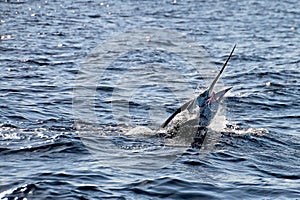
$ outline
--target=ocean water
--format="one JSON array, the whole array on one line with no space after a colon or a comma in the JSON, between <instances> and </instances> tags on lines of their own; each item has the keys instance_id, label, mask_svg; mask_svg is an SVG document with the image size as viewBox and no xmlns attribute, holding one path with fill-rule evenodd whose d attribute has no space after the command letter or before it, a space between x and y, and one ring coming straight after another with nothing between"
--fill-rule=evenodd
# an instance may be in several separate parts
<instances>
[{"instance_id":1,"label":"ocean water","mask_svg":"<svg viewBox=\"0 0 300 200\"><path fill-rule=\"evenodd\" d=\"M291 0L275 1L223 1L219 0L199 1L53 1L0 0L0 191L0 199L245 199L300 199L300 67L300 2ZM178 107L209 85L229 54L235 43L237 47L215 90L233 86L222 104L220 111L209 128L207 139L200 150L190 148L188 141L172 141L164 142L151 136L163 121Z\"/></svg>"}]
</instances>

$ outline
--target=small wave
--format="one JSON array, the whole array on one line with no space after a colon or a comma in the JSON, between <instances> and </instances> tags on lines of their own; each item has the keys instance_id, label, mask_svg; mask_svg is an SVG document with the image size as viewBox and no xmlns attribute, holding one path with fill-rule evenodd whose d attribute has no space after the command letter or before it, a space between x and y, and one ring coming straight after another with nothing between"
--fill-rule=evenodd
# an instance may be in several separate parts
<instances>
[{"instance_id":1,"label":"small wave","mask_svg":"<svg viewBox=\"0 0 300 200\"><path fill-rule=\"evenodd\" d=\"M5 190L7 191L0 192L0 199L17 199L21 198L28 199L25 197L32 196L31 194L37 189L37 186L34 184L26 184L24 185L23 185L9 189Z\"/></svg>"},{"instance_id":2,"label":"small wave","mask_svg":"<svg viewBox=\"0 0 300 200\"><path fill-rule=\"evenodd\" d=\"M25 130L27 129L10 128L6 127L2 127L0 131L0 140L1 148L0 153L3 155L8 155L8 154L12 155L29 152L53 152L57 153L70 152L78 152L85 151L80 141L80 138L73 134L69 132L64 132L51 130L43 128L31 129Z\"/></svg>"},{"instance_id":3,"label":"small wave","mask_svg":"<svg viewBox=\"0 0 300 200\"><path fill-rule=\"evenodd\" d=\"M153 197L161 198L176 199L215 199L217 194L209 191L214 191L218 188L212 184L208 183L201 183L201 186L195 182L175 177L163 177L155 180L145 180L128 185L131 191L135 192L137 194L141 194Z\"/></svg>"}]
</instances>

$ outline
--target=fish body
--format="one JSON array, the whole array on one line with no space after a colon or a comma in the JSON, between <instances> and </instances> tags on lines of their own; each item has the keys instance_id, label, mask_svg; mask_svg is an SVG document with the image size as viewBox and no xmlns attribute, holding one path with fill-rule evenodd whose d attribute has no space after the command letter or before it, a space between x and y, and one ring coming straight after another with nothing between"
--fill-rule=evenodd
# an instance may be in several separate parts
<instances>
[{"instance_id":1,"label":"fish body","mask_svg":"<svg viewBox=\"0 0 300 200\"><path fill-rule=\"evenodd\" d=\"M189 101L184 104L173 113L160 127L159 134L163 137L169 139L182 136L188 138L188 139L194 147L200 147L204 140L207 133L207 128L215 116L218 110L220 103L224 96L232 87L223 90L216 93L213 91L214 87L219 79L233 53L236 46L235 45L223 66L209 87L203 92L193 99Z\"/></svg>"}]
</instances>

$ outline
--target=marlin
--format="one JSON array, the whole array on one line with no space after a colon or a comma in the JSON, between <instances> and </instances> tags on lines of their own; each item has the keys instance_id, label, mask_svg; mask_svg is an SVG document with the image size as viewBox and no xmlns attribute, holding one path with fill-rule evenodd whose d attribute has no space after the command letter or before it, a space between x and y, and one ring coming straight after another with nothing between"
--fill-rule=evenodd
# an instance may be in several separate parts
<instances>
[{"instance_id":1,"label":"marlin","mask_svg":"<svg viewBox=\"0 0 300 200\"><path fill-rule=\"evenodd\" d=\"M233 49L217 75L209 87L202 93L197 96L193 99L189 101L184 104L179 108L160 126L160 130L168 130L167 132L159 134L165 138L173 138L177 136L180 128L185 125L193 126L194 130L192 134L193 140L192 147L201 148L201 146L204 141L205 137L207 133L207 127L208 127L218 111L219 105L224 96L232 87L223 90L216 93L213 91L216 84L224 70L233 53L235 49L236 45L234 45ZM190 114L191 113L196 113L196 120L187 120L186 122L180 123L173 122L175 118L183 112ZM183 129L186 135L187 129Z\"/></svg>"}]
</instances>

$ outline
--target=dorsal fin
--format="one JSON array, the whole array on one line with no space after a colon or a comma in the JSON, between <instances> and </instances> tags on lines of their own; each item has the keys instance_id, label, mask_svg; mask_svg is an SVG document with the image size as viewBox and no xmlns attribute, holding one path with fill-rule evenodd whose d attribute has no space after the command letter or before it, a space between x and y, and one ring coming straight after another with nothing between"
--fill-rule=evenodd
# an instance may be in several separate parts
<instances>
[{"instance_id":1,"label":"dorsal fin","mask_svg":"<svg viewBox=\"0 0 300 200\"><path fill-rule=\"evenodd\" d=\"M167 125L168 125L169 122L179 113L184 110L190 105L192 101L193 101L195 100L191 100L187 102L179 108L161 125L161 128L163 128Z\"/></svg>"}]
</instances>

